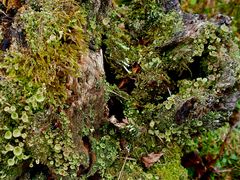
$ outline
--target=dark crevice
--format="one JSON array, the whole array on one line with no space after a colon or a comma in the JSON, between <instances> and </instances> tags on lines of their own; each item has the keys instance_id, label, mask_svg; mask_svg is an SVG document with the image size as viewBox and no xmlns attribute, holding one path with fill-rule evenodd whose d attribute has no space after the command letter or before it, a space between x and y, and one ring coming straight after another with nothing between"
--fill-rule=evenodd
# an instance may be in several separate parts
<instances>
[{"instance_id":1,"label":"dark crevice","mask_svg":"<svg viewBox=\"0 0 240 180\"><path fill-rule=\"evenodd\" d=\"M197 101L197 99L196 98L192 98L190 99L183 103L183 104L177 111L175 116L175 120L177 124L182 124L189 116L192 109L193 111L194 105Z\"/></svg>"},{"instance_id":2,"label":"dark crevice","mask_svg":"<svg viewBox=\"0 0 240 180\"><path fill-rule=\"evenodd\" d=\"M46 180L52 180L56 179L55 175L52 173L51 172L49 168L48 169L47 165L39 164L34 163L34 164L33 168L29 168L29 163L25 163L23 166L23 174L22 172L21 176L17 177L16 180L23 180L27 177L29 177L31 179L38 179L39 177L40 176Z\"/></svg>"},{"instance_id":3,"label":"dark crevice","mask_svg":"<svg viewBox=\"0 0 240 180\"><path fill-rule=\"evenodd\" d=\"M109 110L109 117L113 116L113 114L116 118L117 119L120 121L124 118L123 109L123 105L120 100L119 101L116 97L112 96L114 97L111 97L107 103Z\"/></svg>"},{"instance_id":4,"label":"dark crevice","mask_svg":"<svg viewBox=\"0 0 240 180\"><path fill-rule=\"evenodd\" d=\"M102 179L100 174L97 172L95 174L87 178L89 180L101 180Z\"/></svg>"},{"instance_id":5,"label":"dark crevice","mask_svg":"<svg viewBox=\"0 0 240 180\"><path fill-rule=\"evenodd\" d=\"M37 176L37 175L41 173L46 176L47 180L51 175L49 168L45 165L41 164L38 165L34 165L34 167L30 169L30 175L31 179L32 179Z\"/></svg>"},{"instance_id":6,"label":"dark crevice","mask_svg":"<svg viewBox=\"0 0 240 180\"><path fill-rule=\"evenodd\" d=\"M179 82L177 81L185 79L192 80L193 80L197 78L202 78L207 77L208 74L207 74L205 69L204 68L202 64L202 57L194 57L194 62L189 65L188 67L189 69L184 70L181 72L175 71L177 70L172 70L168 71L168 76L175 82Z\"/></svg>"},{"instance_id":7,"label":"dark crevice","mask_svg":"<svg viewBox=\"0 0 240 180\"><path fill-rule=\"evenodd\" d=\"M105 73L106 81L112 85L116 84L119 88L120 83L124 80L117 80L116 75L110 65L107 60L106 48L107 48L105 44L103 44L101 48L102 48L103 52L103 57L104 69ZM107 103L109 110L109 117L113 116L114 115L117 119L121 121L124 117L123 111L124 111L123 105L119 99L116 99L118 98L114 96L110 97L110 98ZM135 80L128 78L127 77L126 83L120 89L127 91L129 94L135 87L134 82L135 84ZM107 38L104 36L102 37L103 41Z\"/></svg>"},{"instance_id":8,"label":"dark crevice","mask_svg":"<svg viewBox=\"0 0 240 180\"><path fill-rule=\"evenodd\" d=\"M106 58L107 54L106 52L107 50L107 46L104 44L102 44L101 49L102 47L103 55L103 62L104 68L106 79L107 82L111 84L116 84L116 76L111 68L111 67L107 60L107 56ZM105 34L102 38L103 43L106 38L107 38Z\"/></svg>"},{"instance_id":9,"label":"dark crevice","mask_svg":"<svg viewBox=\"0 0 240 180\"><path fill-rule=\"evenodd\" d=\"M1 43L0 43L2 52L3 51L6 51L10 47L13 34L13 30L11 26L12 26L13 21L15 14L16 16L17 10L18 9L11 9L7 10L6 7L4 7L1 3L1 10L2 12L0 14L0 24L1 24L3 28L2 27L3 35L3 39Z\"/></svg>"},{"instance_id":10,"label":"dark crevice","mask_svg":"<svg viewBox=\"0 0 240 180\"><path fill-rule=\"evenodd\" d=\"M10 47L10 43L11 45L10 39L8 39L4 38L1 43L1 50L5 51Z\"/></svg>"},{"instance_id":11,"label":"dark crevice","mask_svg":"<svg viewBox=\"0 0 240 180\"><path fill-rule=\"evenodd\" d=\"M11 43L11 38L12 40L10 28L12 23L12 19L8 17L3 17L2 15L0 22L1 20L1 24L3 27L2 32L3 30L3 39L1 43L1 50L5 51L10 47Z\"/></svg>"},{"instance_id":12,"label":"dark crevice","mask_svg":"<svg viewBox=\"0 0 240 180\"><path fill-rule=\"evenodd\" d=\"M104 68L106 79L107 82L113 85L114 84L118 84L116 83L117 81L116 76L111 68L110 64L107 62L106 58L104 58ZM105 56L104 52L103 53Z\"/></svg>"},{"instance_id":13,"label":"dark crevice","mask_svg":"<svg viewBox=\"0 0 240 180\"><path fill-rule=\"evenodd\" d=\"M77 173L78 177L80 177L85 174L89 173L90 170L93 164L93 159L92 155L93 157L92 149L89 137L85 136L83 137L82 138L82 139L84 146L88 152L89 162L89 163L88 167L86 167L82 165L80 165Z\"/></svg>"},{"instance_id":14,"label":"dark crevice","mask_svg":"<svg viewBox=\"0 0 240 180\"><path fill-rule=\"evenodd\" d=\"M134 78L126 77L128 78L123 78L119 81L118 85L119 89L128 93L128 94L132 94L131 93L134 89L136 87L135 84L136 80Z\"/></svg>"},{"instance_id":15,"label":"dark crevice","mask_svg":"<svg viewBox=\"0 0 240 180\"><path fill-rule=\"evenodd\" d=\"M200 179L206 172L206 168L204 164L202 159L197 152L191 152L189 153L184 155L181 160L181 163L183 167L188 169L192 171L193 175L194 180L195 178Z\"/></svg>"},{"instance_id":16,"label":"dark crevice","mask_svg":"<svg viewBox=\"0 0 240 180\"><path fill-rule=\"evenodd\" d=\"M193 57L194 61L195 62L191 63L189 67L191 71L192 75L192 79L195 79L200 77L203 78L207 77L208 73L205 71L207 71L202 64L203 63L202 61L203 55L202 57L196 56L198 57Z\"/></svg>"}]
</instances>

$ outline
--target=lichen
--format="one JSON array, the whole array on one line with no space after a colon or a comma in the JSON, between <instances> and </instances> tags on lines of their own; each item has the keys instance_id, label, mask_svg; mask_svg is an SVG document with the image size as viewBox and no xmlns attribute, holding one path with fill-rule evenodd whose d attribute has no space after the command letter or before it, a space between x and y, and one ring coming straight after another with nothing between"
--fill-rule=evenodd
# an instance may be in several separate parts
<instances>
[{"instance_id":1,"label":"lichen","mask_svg":"<svg viewBox=\"0 0 240 180\"><path fill-rule=\"evenodd\" d=\"M102 176L104 176L106 169L107 169L115 162L118 157L119 147L119 142L112 138L108 135L101 137L101 139L92 139L92 150L96 157L96 161L93 165L89 174L90 175L94 174L97 171L99 171Z\"/></svg>"},{"instance_id":2,"label":"lichen","mask_svg":"<svg viewBox=\"0 0 240 180\"><path fill-rule=\"evenodd\" d=\"M196 20L189 30L183 19L173 11L167 13L161 9L160 5L154 2L144 3L141 1L135 1L126 6L121 6L116 9L110 19L105 19L103 23L107 29L111 29L107 33L105 42L106 48L106 62L113 77L110 78L109 82L117 85L119 89L128 93L128 96L119 96L120 93L113 95L120 99L124 108L124 118L127 118L130 126L134 127L138 133L131 135L130 129L126 126L120 130L121 135L129 144L132 150L130 150L130 156L139 160L144 153L160 151L175 142L181 148L190 148L194 149L197 145L193 143L190 139L206 132L215 130L224 125L228 120L233 108L225 108L225 104L229 98L239 90L239 71L240 63L238 46L234 41L230 28L224 24L219 24L213 20L209 21L205 20ZM169 161L161 169L163 175L165 170L173 168L174 164ZM175 178L173 171L168 171L166 176ZM188 33L187 37L183 36ZM132 89L128 88L131 85Z\"/></svg>"},{"instance_id":3,"label":"lichen","mask_svg":"<svg viewBox=\"0 0 240 180\"><path fill-rule=\"evenodd\" d=\"M63 0L29 0L19 9L11 26L13 32L23 34L21 40L13 36L10 47L1 52L0 78L0 144L0 178L6 178L13 179L22 174L21 169L28 165L30 169L39 165L46 165L48 170L58 178L65 177L69 179L88 178L97 174L101 177L107 179L134 179L138 178L147 179L187 179L187 172L181 164L181 158L184 151L192 151L197 149L200 143L220 143L221 139L217 135L223 131L217 129L225 124L234 108L228 108L238 100L240 63L239 49L233 39L231 31L228 26L212 21L195 19L190 30L186 26L182 15L177 12L164 10L159 2L154 0L148 1L137 0L126 2L120 6L116 5L114 11L109 12L109 16L97 17L98 7L93 5L93 1L82 3L72 0L67 1ZM98 62L87 61L86 54L91 50L98 51L101 45L104 50L106 78L109 82L105 84L97 78L103 75L93 70L98 67ZM106 108L105 103L115 96L124 112L119 113L123 117L115 117L110 106ZM151 167L144 167L141 158L153 152L163 154ZM201 155L211 152L216 154L215 147L206 146L202 150ZM226 151L226 156L239 164L238 158L231 156L232 152L237 156L235 151ZM225 167L229 165L222 156L218 163ZM104 121L111 115L117 122ZM92 14L83 9L96 8ZM232 141L236 144L238 133ZM29 177L28 173L24 172L23 177ZM39 172L39 177L45 176ZM81 168L85 171L82 175ZM212 139L207 138L212 135Z\"/></svg>"},{"instance_id":4,"label":"lichen","mask_svg":"<svg viewBox=\"0 0 240 180\"><path fill-rule=\"evenodd\" d=\"M12 27L15 30L23 33L24 39L21 43L14 35L10 47L1 58L0 103L1 125L0 134L1 149L0 162L1 170L0 174L1 178L14 179L21 174L22 165L31 168L40 164L47 166L52 173L58 176L67 176L71 178L76 178L79 164L87 164L88 160L85 153L75 144L70 119L66 109L67 105L67 91L66 84L69 76L76 77L80 77L79 73L80 69L79 63L81 56L87 52L87 33L84 32L84 27L86 23L84 10L74 1L66 1L58 0L50 1L41 0L37 1L29 1L19 9L14 19Z\"/></svg>"}]
</instances>

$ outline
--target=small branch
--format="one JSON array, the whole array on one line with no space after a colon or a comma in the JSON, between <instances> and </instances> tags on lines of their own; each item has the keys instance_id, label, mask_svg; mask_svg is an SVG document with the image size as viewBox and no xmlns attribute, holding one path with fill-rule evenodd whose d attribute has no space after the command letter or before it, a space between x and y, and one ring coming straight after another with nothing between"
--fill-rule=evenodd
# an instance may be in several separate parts
<instances>
[{"instance_id":1,"label":"small branch","mask_svg":"<svg viewBox=\"0 0 240 180\"><path fill-rule=\"evenodd\" d=\"M126 157L119 157L119 159L125 159L133 161L138 161L134 158Z\"/></svg>"},{"instance_id":2,"label":"small branch","mask_svg":"<svg viewBox=\"0 0 240 180\"><path fill-rule=\"evenodd\" d=\"M5 12L0 9L0 13L4 14L5 16L10 18Z\"/></svg>"},{"instance_id":3,"label":"small branch","mask_svg":"<svg viewBox=\"0 0 240 180\"><path fill-rule=\"evenodd\" d=\"M233 170L231 169L227 169L219 170L215 169L216 174L217 173L221 173L230 172Z\"/></svg>"},{"instance_id":4,"label":"small branch","mask_svg":"<svg viewBox=\"0 0 240 180\"><path fill-rule=\"evenodd\" d=\"M118 96L123 99L128 100L127 98L112 90L108 89L107 91Z\"/></svg>"},{"instance_id":5,"label":"small branch","mask_svg":"<svg viewBox=\"0 0 240 180\"><path fill-rule=\"evenodd\" d=\"M126 164L127 159L128 161L129 150L127 148L127 154L124 160L124 162L118 177L118 180L120 180L122 175L122 173Z\"/></svg>"}]
</instances>

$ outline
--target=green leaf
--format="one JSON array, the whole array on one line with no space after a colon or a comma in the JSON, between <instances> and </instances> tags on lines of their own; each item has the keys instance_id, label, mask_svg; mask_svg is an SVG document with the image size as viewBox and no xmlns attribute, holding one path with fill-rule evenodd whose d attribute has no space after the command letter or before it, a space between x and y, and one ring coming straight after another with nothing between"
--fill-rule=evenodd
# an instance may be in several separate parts
<instances>
[{"instance_id":1,"label":"green leaf","mask_svg":"<svg viewBox=\"0 0 240 180\"><path fill-rule=\"evenodd\" d=\"M55 151L57 151L57 152L61 150L62 148L60 144L56 144L54 147Z\"/></svg>"},{"instance_id":2,"label":"green leaf","mask_svg":"<svg viewBox=\"0 0 240 180\"><path fill-rule=\"evenodd\" d=\"M14 147L10 144L8 143L5 147L6 151L13 151Z\"/></svg>"},{"instance_id":3,"label":"green leaf","mask_svg":"<svg viewBox=\"0 0 240 180\"><path fill-rule=\"evenodd\" d=\"M16 112L12 112L11 114L11 118L15 120L18 119L18 114Z\"/></svg>"},{"instance_id":4,"label":"green leaf","mask_svg":"<svg viewBox=\"0 0 240 180\"><path fill-rule=\"evenodd\" d=\"M224 163L224 165L227 161L227 159L225 157L222 159L222 163Z\"/></svg>"},{"instance_id":5,"label":"green leaf","mask_svg":"<svg viewBox=\"0 0 240 180\"><path fill-rule=\"evenodd\" d=\"M36 101L39 102L43 102L45 98L43 95L44 94L36 94L35 97Z\"/></svg>"},{"instance_id":6,"label":"green leaf","mask_svg":"<svg viewBox=\"0 0 240 180\"><path fill-rule=\"evenodd\" d=\"M22 113L22 118L21 116L22 121L26 123L27 121L28 123L28 116L26 112L24 110Z\"/></svg>"}]
</instances>

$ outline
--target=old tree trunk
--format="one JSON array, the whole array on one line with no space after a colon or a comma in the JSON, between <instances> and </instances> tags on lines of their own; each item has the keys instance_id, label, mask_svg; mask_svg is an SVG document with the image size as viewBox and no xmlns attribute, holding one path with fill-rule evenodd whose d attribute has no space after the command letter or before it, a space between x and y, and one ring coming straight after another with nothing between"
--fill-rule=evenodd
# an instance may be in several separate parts
<instances>
[{"instance_id":1,"label":"old tree trunk","mask_svg":"<svg viewBox=\"0 0 240 180\"><path fill-rule=\"evenodd\" d=\"M235 130L239 117L239 49L232 36L230 27L231 19L221 14L209 20L203 15L183 13L177 0L136 0L122 1L100 0L7 0L1 0L0 23L1 52L0 69L0 179L170 179L188 179L187 167L191 169L191 177L196 178L223 177L226 173L219 174L218 169L224 154L233 154L239 146L235 146L230 150L225 147L234 140L230 136L239 137L239 133ZM239 166L235 160L234 166L226 165L234 178L238 178L240 173L234 168ZM211 135L213 140L205 139ZM213 149L210 144L216 144Z\"/></svg>"}]
</instances>

